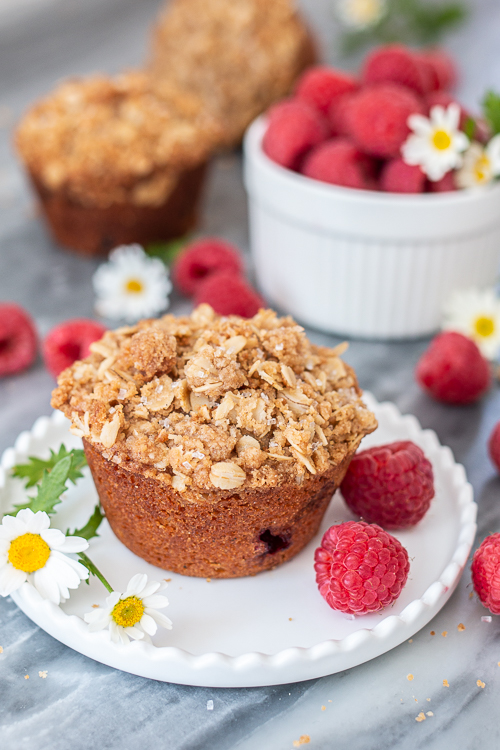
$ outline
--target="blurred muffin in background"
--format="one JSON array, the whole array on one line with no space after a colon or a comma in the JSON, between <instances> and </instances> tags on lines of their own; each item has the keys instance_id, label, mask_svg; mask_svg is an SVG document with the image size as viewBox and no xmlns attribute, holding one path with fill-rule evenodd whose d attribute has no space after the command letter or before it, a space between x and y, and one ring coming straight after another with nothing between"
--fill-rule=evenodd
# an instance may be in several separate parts
<instances>
[{"instance_id":1,"label":"blurred muffin in background","mask_svg":"<svg viewBox=\"0 0 500 750\"><path fill-rule=\"evenodd\" d=\"M295 9L292 0L173 0L160 17L153 31L153 51L149 68L157 79L173 81L185 90L194 93L202 98L209 112L223 123L225 146L233 146L239 143L248 124L271 104L288 93L301 72L315 61L314 43L309 31Z\"/></svg>"},{"instance_id":2,"label":"blurred muffin in background","mask_svg":"<svg viewBox=\"0 0 500 750\"><path fill-rule=\"evenodd\" d=\"M65 82L31 108L19 124L15 137L17 148L41 202L44 214L54 237L60 244L87 255L105 253L115 246L132 242L145 243L181 236L194 227L208 158L222 137L220 128L199 97L181 90L172 83L152 79L142 72L134 71L115 77L97 75Z\"/></svg>"}]
</instances>

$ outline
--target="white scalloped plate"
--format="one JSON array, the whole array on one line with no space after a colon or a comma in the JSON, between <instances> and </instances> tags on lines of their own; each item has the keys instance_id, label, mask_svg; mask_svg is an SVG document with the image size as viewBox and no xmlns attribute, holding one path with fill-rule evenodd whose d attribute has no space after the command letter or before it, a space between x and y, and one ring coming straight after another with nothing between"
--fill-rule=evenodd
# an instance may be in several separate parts
<instances>
[{"instance_id":1,"label":"white scalloped plate","mask_svg":"<svg viewBox=\"0 0 500 750\"><path fill-rule=\"evenodd\" d=\"M475 536L476 505L462 466L455 463L450 448L440 446L435 433L421 428L414 416L402 416L392 403L378 404L369 393L364 397L379 419L379 429L363 441L363 447L409 438L420 445L433 464L437 494L425 519L413 529L395 534L408 550L411 562L409 580L399 599L383 613L354 618L332 611L317 592L312 559L324 531L332 524L353 518L337 492L317 536L296 558L274 570L243 579L209 581L172 574L150 566L125 548L115 537L105 521L99 538L92 540L89 554L117 590L123 590L131 576L141 571L156 579L171 579L167 592L171 603L167 612L175 625L172 631L159 630L152 645L134 641L127 646L111 643L107 632L89 633L81 616L95 604L103 603L107 593L97 579L73 592L69 601L61 608L41 598L36 590L27 583L11 596L26 615L52 636L77 651L110 666L155 680L210 687L246 687L287 683L316 678L344 670L381 655L412 636L435 616L454 591L466 562ZM62 441L75 448L80 442L68 432L68 421L58 412L50 418L41 417L30 432L21 433L14 446L3 454L0 472L0 510L4 512L26 495L20 482L9 477L9 467L30 455L47 455L49 447L58 447ZM84 524L97 498L89 473L75 487L71 486L52 524L64 529Z\"/></svg>"}]
</instances>

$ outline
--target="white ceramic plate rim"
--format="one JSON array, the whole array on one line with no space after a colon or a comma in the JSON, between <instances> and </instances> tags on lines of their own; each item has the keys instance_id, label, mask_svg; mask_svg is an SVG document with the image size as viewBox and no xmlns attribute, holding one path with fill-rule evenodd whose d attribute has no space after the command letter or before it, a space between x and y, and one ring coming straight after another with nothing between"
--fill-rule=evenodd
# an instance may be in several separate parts
<instances>
[{"instance_id":1,"label":"white ceramic plate rim","mask_svg":"<svg viewBox=\"0 0 500 750\"><path fill-rule=\"evenodd\" d=\"M147 643L133 642L126 646L111 642L107 632L91 633L81 618L66 614L61 608L42 598L31 585L25 584L12 595L13 600L27 616L48 633L71 648L96 660L127 672L158 680L211 687L244 687L280 684L316 678L352 667L388 651L401 643L427 624L444 605L455 589L467 560L476 532L476 507L471 486L467 481L464 468L455 462L450 448L440 445L435 432L421 428L415 417L401 414L392 403L378 404L370 394L364 393L367 405L395 425L403 423L411 439L418 436L420 444L424 443L426 455L444 468L451 479L460 516L458 537L455 549L441 576L431 584L420 598L412 600L399 615L387 615L375 627L361 629L341 639L326 640L307 648L299 647L289 648L270 655L256 652L233 656L218 652L194 655L176 646L156 647ZM0 466L0 493L5 486L6 472L19 460L18 456L33 452L32 443L43 441L54 426L65 422L63 415L56 411L50 418L42 417L36 421L31 431L21 433L13 447L4 451Z\"/></svg>"}]
</instances>

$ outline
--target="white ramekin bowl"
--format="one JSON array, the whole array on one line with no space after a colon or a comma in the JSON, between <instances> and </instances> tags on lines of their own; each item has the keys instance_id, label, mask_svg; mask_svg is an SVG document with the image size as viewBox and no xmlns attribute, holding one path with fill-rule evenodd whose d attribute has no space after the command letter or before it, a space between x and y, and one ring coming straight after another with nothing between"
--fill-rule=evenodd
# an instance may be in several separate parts
<instances>
[{"instance_id":1,"label":"white ramekin bowl","mask_svg":"<svg viewBox=\"0 0 500 750\"><path fill-rule=\"evenodd\" d=\"M266 120L262 116L249 127L245 139L245 183L249 198L251 246L259 285L269 302L292 314L301 322L329 332L364 338L412 338L432 333L439 328L443 305L452 291L462 288L491 286L496 281L500 257L500 184L478 190L436 194L400 195L337 187L307 178L277 165L264 154L261 145Z\"/></svg>"}]
</instances>

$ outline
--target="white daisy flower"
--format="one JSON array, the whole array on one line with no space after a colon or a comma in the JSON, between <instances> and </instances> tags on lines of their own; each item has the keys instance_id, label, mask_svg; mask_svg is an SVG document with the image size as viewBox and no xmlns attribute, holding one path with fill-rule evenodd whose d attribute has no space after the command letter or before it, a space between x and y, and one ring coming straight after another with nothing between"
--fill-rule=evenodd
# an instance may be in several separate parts
<instances>
[{"instance_id":1,"label":"white daisy flower","mask_svg":"<svg viewBox=\"0 0 500 750\"><path fill-rule=\"evenodd\" d=\"M354 30L359 31L374 26L386 15L387 9L387 0L337 0L337 13L342 23L346 26Z\"/></svg>"},{"instance_id":2,"label":"white daisy flower","mask_svg":"<svg viewBox=\"0 0 500 750\"><path fill-rule=\"evenodd\" d=\"M431 181L438 181L448 172L461 166L463 161L462 152L466 150L469 144L469 140L465 134L459 130L460 114L460 107L453 102L446 109L440 106L432 107L429 118L415 113L408 118L408 125L413 131L402 146L401 151L404 161L410 165L418 165Z\"/></svg>"},{"instance_id":3,"label":"white daisy flower","mask_svg":"<svg viewBox=\"0 0 500 750\"><path fill-rule=\"evenodd\" d=\"M93 281L94 290L97 298L95 308L98 314L104 317L133 323L142 318L155 316L168 307L168 296L172 288L167 269L161 259L149 257L138 244L114 248L109 257L109 261L101 265L94 274Z\"/></svg>"},{"instance_id":4,"label":"white daisy flower","mask_svg":"<svg viewBox=\"0 0 500 750\"><path fill-rule=\"evenodd\" d=\"M477 187L490 183L495 177L500 176L500 135L497 135L489 141L485 148L481 143L473 142L464 154L463 165L457 174L456 179L458 186L465 189Z\"/></svg>"},{"instance_id":5,"label":"white daisy flower","mask_svg":"<svg viewBox=\"0 0 500 750\"><path fill-rule=\"evenodd\" d=\"M476 289L469 289L454 292L445 307L444 314L443 329L458 331L475 341L484 356L492 361L498 354L500 349L500 301L493 289L480 290Z\"/></svg>"},{"instance_id":6,"label":"white daisy flower","mask_svg":"<svg viewBox=\"0 0 500 750\"><path fill-rule=\"evenodd\" d=\"M156 610L165 608L168 604L168 599L157 592L167 586L154 581L148 582L146 574L137 574L130 581L125 593L113 592L106 600L106 606L102 608L97 608L84 615L84 619L89 625L89 631L95 632L109 627L111 639L115 642L129 643L129 639L150 641L149 636L155 635L158 625L167 629L172 629L172 622L164 615Z\"/></svg>"},{"instance_id":7,"label":"white daisy flower","mask_svg":"<svg viewBox=\"0 0 500 750\"><path fill-rule=\"evenodd\" d=\"M15 516L5 515L0 526L0 595L7 596L29 581L43 597L57 605L69 598L69 589L76 589L82 580L88 578L89 572L81 563L70 558L67 554L82 552L88 548L88 542L83 538L65 535L59 530L50 528L50 517L43 511L34 512L29 509L23 509Z\"/></svg>"}]
</instances>

